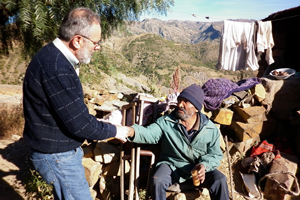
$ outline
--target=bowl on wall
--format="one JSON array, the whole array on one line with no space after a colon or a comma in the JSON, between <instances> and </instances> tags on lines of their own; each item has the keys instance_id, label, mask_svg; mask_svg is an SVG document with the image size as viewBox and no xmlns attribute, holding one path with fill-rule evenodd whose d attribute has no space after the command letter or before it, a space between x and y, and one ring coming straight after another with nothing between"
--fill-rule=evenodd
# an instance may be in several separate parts
<instances>
[{"instance_id":1,"label":"bowl on wall","mask_svg":"<svg viewBox=\"0 0 300 200\"><path fill-rule=\"evenodd\" d=\"M295 74L297 72L294 69L290 68L281 68L273 70L270 73L271 76L279 80L286 79Z\"/></svg>"}]
</instances>

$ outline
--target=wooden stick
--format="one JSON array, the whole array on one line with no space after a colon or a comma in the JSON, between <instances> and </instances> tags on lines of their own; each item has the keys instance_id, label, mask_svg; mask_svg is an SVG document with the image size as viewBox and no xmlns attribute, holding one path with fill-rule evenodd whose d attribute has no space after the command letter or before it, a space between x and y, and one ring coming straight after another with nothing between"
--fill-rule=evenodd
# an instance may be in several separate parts
<instances>
[{"instance_id":1,"label":"wooden stick","mask_svg":"<svg viewBox=\"0 0 300 200\"><path fill-rule=\"evenodd\" d=\"M120 168L121 172L120 179L120 200L124 200L125 188L124 189L125 185L124 187L125 177L125 169L123 157L124 157L124 147L122 143L121 142L120 150L121 148L120 157Z\"/></svg>"},{"instance_id":2,"label":"wooden stick","mask_svg":"<svg viewBox=\"0 0 300 200\"><path fill-rule=\"evenodd\" d=\"M123 158L125 153L124 151L124 147L122 143L121 142L120 149L120 168L121 172L120 179L120 200L124 200L125 192L125 185L124 187L125 181L125 167ZM123 112L122 114L123 116L122 121L122 125L125 126L126 124L126 109L123 109L122 112Z\"/></svg>"},{"instance_id":3,"label":"wooden stick","mask_svg":"<svg viewBox=\"0 0 300 200\"><path fill-rule=\"evenodd\" d=\"M131 163L130 170L129 187L129 191L128 200L133 200L135 189L135 160L136 156L135 148L133 143L131 143ZM133 107L132 119L132 123L135 124L136 116L136 102Z\"/></svg>"},{"instance_id":4,"label":"wooden stick","mask_svg":"<svg viewBox=\"0 0 300 200\"><path fill-rule=\"evenodd\" d=\"M135 189L135 162L136 162L135 160L136 156L135 158L136 153L135 150L136 150L134 146L136 145L132 143L131 146L131 161L130 172L129 187L129 191L128 200L133 200Z\"/></svg>"},{"instance_id":5,"label":"wooden stick","mask_svg":"<svg viewBox=\"0 0 300 200\"><path fill-rule=\"evenodd\" d=\"M124 161L125 151L124 146L121 142L120 151L120 169L121 173L120 178L120 200L124 200L125 196L125 165ZM122 106L122 109L121 107L123 117L122 120L122 126L125 126L126 124L127 111L128 109L132 109L132 124L135 124L136 112L136 103L135 102ZM134 184L133 176L131 173L130 177L129 186L129 190L128 199L133 199L133 188L134 188L133 184ZM109 141L115 139L113 138L109 138L105 141ZM132 164L134 163L135 159L132 159ZM131 152L131 157L133 153L134 155L134 152Z\"/></svg>"},{"instance_id":6,"label":"wooden stick","mask_svg":"<svg viewBox=\"0 0 300 200\"><path fill-rule=\"evenodd\" d=\"M135 200L139 200L139 192L138 194L139 188L139 178L140 172L139 174L140 162L140 155L141 147L137 144L135 144L135 169L134 167L135 173L134 187L135 195ZM144 112L143 108L144 106L144 100L141 100L141 95L139 99L140 100L139 113L139 118L138 125L142 125Z\"/></svg>"},{"instance_id":7,"label":"wooden stick","mask_svg":"<svg viewBox=\"0 0 300 200\"><path fill-rule=\"evenodd\" d=\"M233 187L232 174L231 165L229 152L228 145L228 140L226 135L225 135L226 151L228 163L229 171L230 180L231 192L232 200L234 200L233 191Z\"/></svg>"}]
</instances>

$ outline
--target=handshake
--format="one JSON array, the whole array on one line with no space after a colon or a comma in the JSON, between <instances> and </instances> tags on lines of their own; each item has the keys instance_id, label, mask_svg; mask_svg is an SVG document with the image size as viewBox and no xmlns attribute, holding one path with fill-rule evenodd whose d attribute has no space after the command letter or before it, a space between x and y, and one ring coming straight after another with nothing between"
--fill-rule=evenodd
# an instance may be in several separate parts
<instances>
[{"instance_id":1,"label":"handshake","mask_svg":"<svg viewBox=\"0 0 300 200\"><path fill-rule=\"evenodd\" d=\"M115 139L117 139L121 141L123 143L127 142L127 138L129 137L133 137L134 135L134 129L132 127L124 126L120 126L116 125L117 129L117 133L116 134Z\"/></svg>"},{"instance_id":2,"label":"handshake","mask_svg":"<svg viewBox=\"0 0 300 200\"><path fill-rule=\"evenodd\" d=\"M103 122L112 124L116 126L117 130L116 136L111 138L106 139L108 140L117 139L121 141L123 143L127 142L127 137L133 137L134 135L134 129L128 126L121 126L122 119L122 115L120 111L121 110L116 110L112 112L107 118L103 119L96 119Z\"/></svg>"}]
</instances>

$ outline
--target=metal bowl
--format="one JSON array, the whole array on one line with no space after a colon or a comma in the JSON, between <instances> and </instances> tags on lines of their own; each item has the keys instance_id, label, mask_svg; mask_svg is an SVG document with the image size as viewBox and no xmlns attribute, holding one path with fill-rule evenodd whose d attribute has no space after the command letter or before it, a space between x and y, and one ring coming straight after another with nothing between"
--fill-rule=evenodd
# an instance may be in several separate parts
<instances>
[{"instance_id":1,"label":"metal bowl","mask_svg":"<svg viewBox=\"0 0 300 200\"><path fill-rule=\"evenodd\" d=\"M271 76L279 80L286 79L295 74L296 72L294 69L290 68L281 68L273 70L270 72L270 74ZM274 75L274 73L275 71L280 72L286 72L289 74L287 75Z\"/></svg>"}]
</instances>

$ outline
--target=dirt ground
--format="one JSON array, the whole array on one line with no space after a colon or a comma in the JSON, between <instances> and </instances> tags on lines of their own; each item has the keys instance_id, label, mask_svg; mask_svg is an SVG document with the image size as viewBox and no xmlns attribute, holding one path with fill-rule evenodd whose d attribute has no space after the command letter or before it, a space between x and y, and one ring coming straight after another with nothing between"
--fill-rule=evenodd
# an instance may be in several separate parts
<instances>
[{"instance_id":1,"label":"dirt ground","mask_svg":"<svg viewBox=\"0 0 300 200\"><path fill-rule=\"evenodd\" d=\"M22 86L20 85L1 85L0 83L0 105L5 106L11 106L20 104L22 99Z\"/></svg>"},{"instance_id":2,"label":"dirt ground","mask_svg":"<svg viewBox=\"0 0 300 200\"><path fill-rule=\"evenodd\" d=\"M29 172L30 162L28 159L29 149L28 145L20 138L20 136L15 135L10 139L0 140L0 178L1 176L0 183L0 200L17 200L30 199L26 194L25 185L25 181Z\"/></svg>"},{"instance_id":3,"label":"dirt ground","mask_svg":"<svg viewBox=\"0 0 300 200\"><path fill-rule=\"evenodd\" d=\"M21 136L17 135L12 135L12 137L10 138L0 140L0 196L0 200L14 199L15 200L29 199L25 193L24 181L26 177L28 171L29 172L30 163L28 160L29 148L27 144L22 140ZM8 85L0 85L0 104L1 108L8 108L13 106L20 105L22 97L22 86Z\"/></svg>"}]
</instances>

